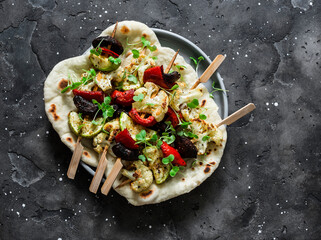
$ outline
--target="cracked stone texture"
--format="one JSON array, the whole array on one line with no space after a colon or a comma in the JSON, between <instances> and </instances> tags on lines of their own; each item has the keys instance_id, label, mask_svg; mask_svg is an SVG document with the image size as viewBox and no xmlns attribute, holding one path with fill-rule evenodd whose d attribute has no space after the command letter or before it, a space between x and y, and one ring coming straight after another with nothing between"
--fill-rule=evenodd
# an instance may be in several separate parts
<instances>
[{"instance_id":1,"label":"cracked stone texture","mask_svg":"<svg viewBox=\"0 0 321 240\"><path fill-rule=\"evenodd\" d=\"M1 126L0 133L1 153L0 176L1 187L0 198L0 239L204 239L321 239L321 234L321 151L320 96L321 2L316 0L236 1L184 1L180 0L160 1L105 1L1 0L0 45ZM157 205L134 207L113 191L106 198L100 194L95 196L88 191L91 177L83 168L79 168L75 181L67 179L66 174L71 153L61 142L45 116L43 98L43 83L53 66L64 59L82 54L90 45L91 40L112 23L132 18L150 26L173 31L194 42L212 58L219 53L227 54L227 59L219 69L228 90L229 113L233 112L249 102L254 102L257 107L255 112L228 127L229 138L220 167L206 182L190 193Z\"/></svg>"}]
</instances>

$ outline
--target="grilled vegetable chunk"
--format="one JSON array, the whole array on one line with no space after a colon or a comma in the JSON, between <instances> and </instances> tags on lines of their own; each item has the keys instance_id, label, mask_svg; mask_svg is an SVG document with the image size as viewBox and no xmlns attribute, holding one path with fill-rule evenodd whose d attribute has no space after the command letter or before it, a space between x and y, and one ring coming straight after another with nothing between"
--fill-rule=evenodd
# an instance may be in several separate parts
<instances>
[{"instance_id":1,"label":"grilled vegetable chunk","mask_svg":"<svg viewBox=\"0 0 321 240\"><path fill-rule=\"evenodd\" d=\"M103 125L104 119L101 117L95 120L97 123L97 125L93 124L91 120L85 119L84 119L82 128L81 129L81 136L85 138L92 138L98 134L103 129Z\"/></svg>"},{"instance_id":2,"label":"grilled vegetable chunk","mask_svg":"<svg viewBox=\"0 0 321 240\"><path fill-rule=\"evenodd\" d=\"M135 91L135 97L141 94L145 95L142 101L135 102L131 105L139 112L148 113L152 115L155 119L158 122L162 121L164 117L168 110L168 106L169 100L167 95L163 90L159 91L159 87L155 84L150 82L147 82L143 87Z\"/></svg>"},{"instance_id":3,"label":"grilled vegetable chunk","mask_svg":"<svg viewBox=\"0 0 321 240\"><path fill-rule=\"evenodd\" d=\"M156 184L160 184L164 182L168 177L170 172L170 166L168 165L163 164L162 161L163 155L161 150L160 150L155 146L150 146L152 147L147 147L143 149L143 153L149 161L149 166L151 169L153 173L156 183Z\"/></svg>"},{"instance_id":4,"label":"grilled vegetable chunk","mask_svg":"<svg viewBox=\"0 0 321 240\"><path fill-rule=\"evenodd\" d=\"M213 142L217 145L220 145L223 140L223 135L220 129L216 128L217 127L213 124L200 119L191 119L192 124L188 127L194 131L192 132L198 136L198 139L195 139L195 138L191 140L195 145L198 150L198 155L206 154L205 153L209 142Z\"/></svg>"},{"instance_id":5,"label":"grilled vegetable chunk","mask_svg":"<svg viewBox=\"0 0 321 240\"><path fill-rule=\"evenodd\" d=\"M184 136L178 136L177 134L175 142L175 146L182 158L196 158L197 156L197 149L190 139Z\"/></svg>"},{"instance_id":6,"label":"grilled vegetable chunk","mask_svg":"<svg viewBox=\"0 0 321 240\"><path fill-rule=\"evenodd\" d=\"M137 160L139 155L139 151L138 150L134 150L126 148L123 144L119 143L116 143L112 148L113 153L118 157L119 157L124 160L132 161Z\"/></svg>"},{"instance_id":7,"label":"grilled vegetable chunk","mask_svg":"<svg viewBox=\"0 0 321 240\"><path fill-rule=\"evenodd\" d=\"M153 181L153 175L150 169L146 166L144 164L142 161L134 161L132 165L130 166L130 170L123 169L121 174L134 181L130 184L132 190L138 193L143 191L149 188L151 185Z\"/></svg>"},{"instance_id":8,"label":"grilled vegetable chunk","mask_svg":"<svg viewBox=\"0 0 321 240\"><path fill-rule=\"evenodd\" d=\"M115 70L122 64L120 63L112 62L108 57L101 55L98 56L94 54L90 54L89 58L92 63L96 69L101 70L99 71L110 72Z\"/></svg>"},{"instance_id":9,"label":"grilled vegetable chunk","mask_svg":"<svg viewBox=\"0 0 321 240\"><path fill-rule=\"evenodd\" d=\"M146 130L146 139L149 140L153 135L157 133L156 131L149 129L145 128L142 126L137 124L124 112L122 112L120 116L120 126L121 130L127 129L130 133L132 138L135 140L136 140L136 135L141 132L142 129Z\"/></svg>"},{"instance_id":10,"label":"grilled vegetable chunk","mask_svg":"<svg viewBox=\"0 0 321 240\"><path fill-rule=\"evenodd\" d=\"M71 111L70 113L69 111L68 118L68 123L70 128L74 134L79 135L79 134L81 130L82 121L78 113Z\"/></svg>"},{"instance_id":11,"label":"grilled vegetable chunk","mask_svg":"<svg viewBox=\"0 0 321 240\"><path fill-rule=\"evenodd\" d=\"M103 128L105 131L106 132L101 132L93 138L93 142L94 150L99 153L101 153L106 145L110 143L110 142L117 134L120 130L119 121L119 119L118 118L111 120L112 121L106 123Z\"/></svg>"},{"instance_id":12,"label":"grilled vegetable chunk","mask_svg":"<svg viewBox=\"0 0 321 240\"><path fill-rule=\"evenodd\" d=\"M171 98L170 105L174 110L179 111L182 104L190 102L194 99L199 99L203 94L202 90L200 88L196 88L192 90L188 90L188 92L184 92L180 89L176 90L173 94L173 98Z\"/></svg>"}]
</instances>

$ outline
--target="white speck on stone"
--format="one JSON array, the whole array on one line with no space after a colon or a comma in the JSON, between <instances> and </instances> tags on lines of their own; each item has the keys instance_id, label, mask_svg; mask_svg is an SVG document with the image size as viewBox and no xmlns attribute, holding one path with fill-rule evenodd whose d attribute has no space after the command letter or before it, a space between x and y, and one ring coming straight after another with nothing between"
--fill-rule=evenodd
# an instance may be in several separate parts
<instances>
[{"instance_id":1,"label":"white speck on stone","mask_svg":"<svg viewBox=\"0 0 321 240\"><path fill-rule=\"evenodd\" d=\"M278 105L277 101L276 103L275 101L274 106L277 107Z\"/></svg>"},{"instance_id":2,"label":"white speck on stone","mask_svg":"<svg viewBox=\"0 0 321 240\"><path fill-rule=\"evenodd\" d=\"M60 176L59 181L62 181L62 178Z\"/></svg>"},{"instance_id":3,"label":"white speck on stone","mask_svg":"<svg viewBox=\"0 0 321 240\"><path fill-rule=\"evenodd\" d=\"M20 213L18 212L15 213L19 216L17 217L20 217Z\"/></svg>"},{"instance_id":4,"label":"white speck on stone","mask_svg":"<svg viewBox=\"0 0 321 240\"><path fill-rule=\"evenodd\" d=\"M24 209L26 205L23 203L22 206Z\"/></svg>"},{"instance_id":5,"label":"white speck on stone","mask_svg":"<svg viewBox=\"0 0 321 240\"><path fill-rule=\"evenodd\" d=\"M58 238L57 240L62 240L62 238Z\"/></svg>"},{"instance_id":6,"label":"white speck on stone","mask_svg":"<svg viewBox=\"0 0 321 240\"><path fill-rule=\"evenodd\" d=\"M57 52L57 55L59 55L59 52Z\"/></svg>"},{"instance_id":7,"label":"white speck on stone","mask_svg":"<svg viewBox=\"0 0 321 240\"><path fill-rule=\"evenodd\" d=\"M106 218L105 221L108 221L108 218Z\"/></svg>"},{"instance_id":8,"label":"white speck on stone","mask_svg":"<svg viewBox=\"0 0 321 240\"><path fill-rule=\"evenodd\" d=\"M260 6L261 4L259 1L258 5Z\"/></svg>"},{"instance_id":9,"label":"white speck on stone","mask_svg":"<svg viewBox=\"0 0 321 240\"><path fill-rule=\"evenodd\" d=\"M239 196L235 196L236 200L238 197Z\"/></svg>"},{"instance_id":10,"label":"white speck on stone","mask_svg":"<svg viewBox=\"0 0 321 240\"><path fill-rule=\"evenodd\" d=\"M247 142L244 143L247 145Z\"/></svg>"},{"instance_id":11,"label":"white speck on stone","mask_svg":"<svg viewBox=\"0 0 321 240\"><path fill-rule=\"evenodd\" d=\"M258 234L261 234L262 232L262 230L258 230Z\"/></svg>"},{"instance_id":12,"label":"white speck on stone","mask_svg":"<svg viewBox=\"0 0 321 240\"><path fill-rule=\"evenodd\" d=\"M248 189L251 189L251 186L248 186Z\"/></svg>"},{"instance_id":13,"label":"white speck on stone","mask_svg":"<svg viewBox=\"0 0 321 240\"><path fill-rule=\"evenodd\" d=\"M150 224L149 226L150 230L152 227Z\"/></svg>"}]
</instances>

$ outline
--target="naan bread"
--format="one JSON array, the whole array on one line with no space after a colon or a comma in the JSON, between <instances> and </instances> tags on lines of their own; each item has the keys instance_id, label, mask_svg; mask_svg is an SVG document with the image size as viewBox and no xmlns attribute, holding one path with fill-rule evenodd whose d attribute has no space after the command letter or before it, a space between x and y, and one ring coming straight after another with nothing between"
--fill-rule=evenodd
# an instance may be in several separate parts
<instances>
[{"instance_id":1,"label":"naan bread","mask_svg":"<svg viewBox=\"0 0 321 240\"><path fill-rule=\"evenodd\" d=\"M212 143L209 144L207 155L199 158L195 165L191 166L195 159L188 160L188 165L184 171L180 171L174 178L169 177L165 182L159 185L153 183L149 189L141 193L136 193L127 185L115 189L118 193L126 198L132 204L137 206L147 204L158 203L180 195L189 192L206 180L215 170L218 166L224 150L227 136L225 127L221 125L220 129L223 133L223 141L221 146L217 146ZM67 85L68 76L80 77L84 69L88 69L93 67L88 57L90 53L77 57L67 59L57 64L49 75L45 82L44 89L44 96L46 113L50 121L64 144L74 151L77 138L70 130L68 124L68 113L76 108L73 103L73 96L71 92L62 94L60 91ZM127 41L131 43L140 42L141 37L143 36L154 45L158 48L152 55L157 56L157 65L162 65L166 68L175 53L172 49L161 46L154 32L144 24L133 21L124 21L118 23L118 27L115 38L122 43L126 52L121 56L122 60L122 66L127 63L124 59L127 51L131 51L135 46L127 46ZM218 123L221 119L218 113L218 107L212 98L210 98L208 91L201 83L199 87L203 90L203 95L198 102L206 101L207 122ZM183 65L187 68L180 72L187 89L191 87L197 79L197 75L193 68L178 54L175 64ZM99 157L97 153L92 150L92 140L82 139L82 143L84 148L82 159L85 163L93 167L98 166ZM110 149L107 155L108 163L106 175L109 174L116 159ZM107 35L111 35L114 28L114 24L102 32L101 36ZM119 175L113 186L115 188L122 182Z\"/></svg>"}]
</instances>

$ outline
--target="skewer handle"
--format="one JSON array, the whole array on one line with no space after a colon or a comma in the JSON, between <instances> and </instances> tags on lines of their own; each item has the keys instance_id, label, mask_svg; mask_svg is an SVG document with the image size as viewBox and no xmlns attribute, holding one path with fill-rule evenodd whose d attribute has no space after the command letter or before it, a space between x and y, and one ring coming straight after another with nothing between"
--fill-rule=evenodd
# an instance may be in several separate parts
<instances>
[{"instance_id":1,"label":"skewer handle","mask_svg":"<svg viewBox=\"0 0 321 240\"><path fill-rule=\"evenodd\" d=\"M179 48L171 60L166 69L164 72L166 74L169 72L177 56L179 52Z\"/></svg>"},{"instance_id":2,"label":"skewer handle","mask_svg":"<svg viewBox=\"0 0 321 240\"><path fill-rule=\"evenodd\" d=\"M117 158L117 159L112 169L103 185L101 189L101 191L104 195L108 195L109 192L121 169L122 169L123 165L120 158Z\"/></svg>"},{"instance_id":3,"label":"skewer handle","mask_svg":"<svg viewBox=\"0 0 321 240\"><path fill-rule=\"evenodd\" d=\"M80 161L81 155L82 157L83 148L84 148L81 143L81 141L80 143L81 137L78 137L75 149L72 156L67 173L68 178L73 179L75 178L76 172Z\"/></svg>"},{"instance_id":4,"label":"skewer handle","mask_svg":"<svg viewBox=\"0 0 321 240\"><path fill-rule=\"evenodd\" d=\"M221 121L221 122L216 125L216 127L218 127L224 124L229 125L233 123L244 116L252 111L256 108L254 104L252 103L250 103L245 106L232 114L226 118Z\"/></svg>"},{"instance_id":5,"label":"skewer handle","mask_svg":"<svg viewBox=\"0 0 321 240\"><path fill-rule=\"evenodd\" d=\"M216 57L206 70L204 72L201 76L192 87L191 90L196 88L200 83L204 83L208 81L209 79L217 69L222 63L224 61L225 57L226 56L221 55L217 55Z\"/></svg>"},{"instance_id":6,"label":"skewer handle","mask_svg":"<svg viewBox=\"0 0 321 240\"><path fill-rule=\"evenodd\" d=\"M108 149L108 147L107 145L104 149L104 150L99 161L96 171L89 188L90 192L94 193L96 194L97 192L102 179L103 175L105 172L107 165L106 153Z\"/></svg>"}]
</instances>

